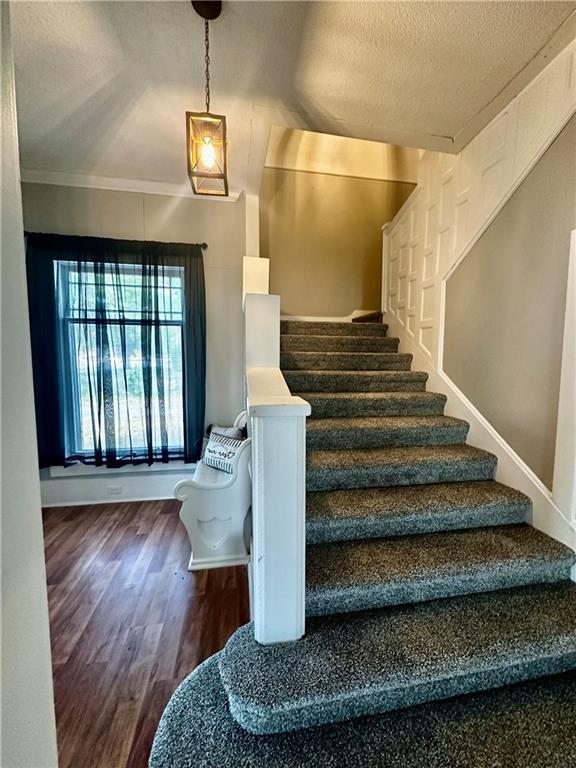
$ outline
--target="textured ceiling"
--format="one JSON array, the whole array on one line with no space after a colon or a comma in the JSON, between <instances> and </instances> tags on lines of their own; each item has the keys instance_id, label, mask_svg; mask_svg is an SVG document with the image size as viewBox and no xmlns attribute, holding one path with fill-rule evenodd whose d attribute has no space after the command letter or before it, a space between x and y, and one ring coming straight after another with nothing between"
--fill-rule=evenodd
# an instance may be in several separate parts
<instances>
[{"instance_id":1,"label":"textured ceiling","mask_svg":"<svg viewBox=\"0 0 576 768\"><path fill-rule=\"evenodd\" d=\"M576 8L576 2L225 2L222 16L212 24L212 109L229 117L231 188L242 189L256 185L264 159L267 126L271 123L407 145L456 151L523 85L522 76L544 66L563 30L559 29ZM203 109L203 24L186 0L178 2L13 2L13 21L22 165L25 169L186 184L184 111Z\"/></svg>"}]
</instances>

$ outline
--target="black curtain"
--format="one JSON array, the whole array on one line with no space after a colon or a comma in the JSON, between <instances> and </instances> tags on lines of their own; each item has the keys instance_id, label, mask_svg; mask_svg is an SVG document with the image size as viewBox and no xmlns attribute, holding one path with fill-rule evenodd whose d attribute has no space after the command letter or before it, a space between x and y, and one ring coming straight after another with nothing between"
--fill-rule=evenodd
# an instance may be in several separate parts
<instances>
[{"instance_id":1,"label":"black curtain","mask_svg":"<svg viewBox=\"0 0 576 768\"><path fill-rule=\"evenodd\" d=\"M200 456L204 428L206 331L203 259L201 245L131 241L29 233L26 237L28 290L39 458L41 468L78 461L110 466L179 459L194 463Z\"/></svg>"}]
</instances>

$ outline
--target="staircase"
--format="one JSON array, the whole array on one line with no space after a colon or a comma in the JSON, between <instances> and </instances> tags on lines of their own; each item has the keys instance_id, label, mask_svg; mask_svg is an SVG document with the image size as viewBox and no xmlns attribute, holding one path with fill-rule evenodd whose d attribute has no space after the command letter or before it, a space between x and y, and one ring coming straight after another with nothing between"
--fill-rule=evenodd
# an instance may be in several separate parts
<instances>
[{"instance_id":1,"label":"staircase","mask_svg":"<svg viewBox=\"0 0 576 768\"><path fill-rule=\"evenodd\" d=\"M576 669L576 585L569 580L576 557L571 550L527 525L532 505L526 496L495 481L496 457L466 444L468 423L444 415L445 396L426 391L426 374L411 371L411 355L398 353L398 340L388 337L383 323L282 322L281 365L290 390L312 404L312 415L307 424L307 499L306 636L298 642L264 646L255 642L250 624L237 630L221 653L209 660L180 687L164 715L153 752L151 766L218 765L404 765L473 766L514 765L535 766L576 765L576 746L571 727L559 734L550 753L548 716L560 724L576 714L576 674L565 674L536 682L523 682ZM498 743L498 720L505 717L508 726L536 736L526 763L513 762L522 751L511 753L510 762L499 762L510 743L502 737L498 752L486 747L486 738ZM424 742L417 746L421 728L431 739L443 739L443 761L434 762ZM213 744L221 727L253 756L244 760L233 747ZM186 756L176 761L172 745L187 729ZM289 751L315 743L316 754L288 761ZM375 749L393 749L400 762L373 761ZM464 763L448 750L451 739L459 753L471 752ZM286 748L285 763L269 756ZM401 732L404 723L413 722L410 738ZM212 741L201 731L214 728ZM319 731L301 731L312 726L325 726ZM220 722L211 725L208 712Z\"/></svg>"}]
</instances>

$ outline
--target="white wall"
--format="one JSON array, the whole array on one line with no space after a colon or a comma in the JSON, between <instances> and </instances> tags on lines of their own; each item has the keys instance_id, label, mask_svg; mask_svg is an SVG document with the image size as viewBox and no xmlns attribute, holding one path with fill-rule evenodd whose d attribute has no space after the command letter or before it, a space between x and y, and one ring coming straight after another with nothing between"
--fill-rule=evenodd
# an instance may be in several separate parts
<instances>
[{"instance_id":1,"label":"white wall","mask_svg":"<svg viewBox=\"0 0 576 768\"><path fill-rule=\"evenodd\" d=\"M56 737L53 698L46 581L36 445L27 304L14 80L10 35L8 2L1 4L2 44L2 89L1 310L1 468L2 478L1 501L2 608L1 753L0 762L3 768L50 768L57 765Z\"/></svg>"},{"instance_id":2,"label":"white wall","mask_svg":"<svg viewBox=\"0 0 576 768\"><path fill-rule=\"evenodd\" d=\"M207 325L206 423L231 424L244 405L243 367L242 268L246 245L246 219L244 197L235 202L207 201L142 193L23 183L24 224L27 231L100 236L126 239L183 242L207 242L208 248L204 253ZM110 473L90 479L50 479L44 472L42 483L43 504L51 504L170 497L175 483L190 472L190 467L179 475L164 470L146 475L124 472L110 481ZM110 485L117 489L110 494Z\"/></svg>"},{"instance_id":3,"label":"white wall","mask_svg":"<svg viewBox=\"0 0 576 768\"><path fill-rule=\"evenodd\" d=\"M444 312L445 283L451 273L463 259L576 109L576 40L558 56L457 156L425 153L420 163L417 189L384 233L385 293L384 308L391 335L400 336L400 350L414 354L414 368L429 371L429 386L448 395L447 413L466 419L471 423L470 442L495 453L498 457L498 479L522 490L534 499L534 525L569 544L575 544L575 535L564 514L555 504L550 492L506 442L449 378L443 370Z\"/></svg>"}]
</instances>

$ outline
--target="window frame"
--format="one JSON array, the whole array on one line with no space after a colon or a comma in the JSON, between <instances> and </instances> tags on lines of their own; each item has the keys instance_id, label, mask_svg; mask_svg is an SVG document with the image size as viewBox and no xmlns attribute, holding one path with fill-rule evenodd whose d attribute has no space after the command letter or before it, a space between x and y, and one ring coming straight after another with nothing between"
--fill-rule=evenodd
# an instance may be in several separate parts
<instances>
[{"instance_id":1,"label":"window frame","mask_svg":"<svg viewBox=\"0 0 576 768\"><path fill-rule=\"evenodd\" d=\"M63 427L64 431L64 444L67 461L81 461L88 465L95 464L95 450L82 447L82 398L80 393L78 363L73 336L73 327L85 324L132 327L155 326L180 328L180 354L182 358L181 383L182 414L184 420L185 404L184 352L186 326L185 307L185 268L176 264L162 266L162 270L176 273L180 281L179 291L181 295L179 319L155 319L142 317L116 318L110 317L98 318L94 309L94 317L73 317L70 308L70 274L80 265L85 266L87 262L68 258L64 255L53 259L57 330L58 356L64 367L62 379L62 396L69 407L64 409ZM148 453L147 445L130 445L124 449L118 448L118 461L146 462ZM121 271L128 270L134 275L144 271L144 265L127 257L126 261L105 262L105 267L115 267ZM167 445L170 460L180 461L185 457L185 423L182 427L182 442L178 445ZM161 460L161 450L154 445L154 454L158 453L157 461ZM141 291L141 284L134 286ZM128 452L127 456L122 455L123 450ZM168 290L174 290L171 283ZM169 303L172 307L172 296ZM102 451L107 451L104 445Z\"/></svg>"}]
</instances>

